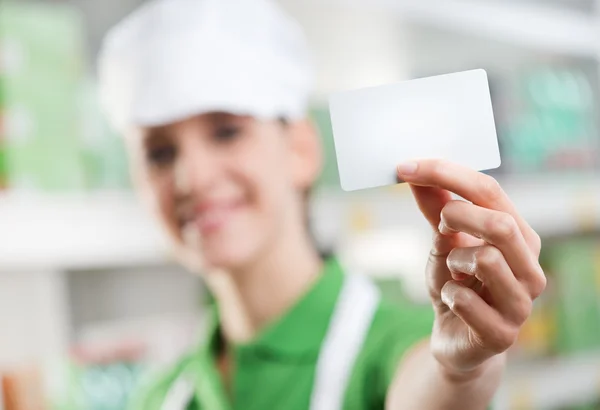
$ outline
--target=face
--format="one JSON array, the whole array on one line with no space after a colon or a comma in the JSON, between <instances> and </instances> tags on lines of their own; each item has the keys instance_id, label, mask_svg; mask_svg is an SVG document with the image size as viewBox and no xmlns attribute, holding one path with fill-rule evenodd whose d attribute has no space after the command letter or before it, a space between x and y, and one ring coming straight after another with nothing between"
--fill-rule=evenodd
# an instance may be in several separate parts
<instances>
[{"instance_id":1,"label":"face","mask_svg":"<svg viewBox=\"0 0 600 410\"><path fill-rule=\"evenodd\" d=\"M303 194L318 176L320 163L318 140L312 127L306 122L286 124L280 121L260 121L250 117L219 113L209 113L160 127L138 129L129 137L134 177L144 196L152 206L168 234L181 261L193 269L213 269L238 270L260 258L302 224L304 220Z\"/></svg>"}]
</instances>

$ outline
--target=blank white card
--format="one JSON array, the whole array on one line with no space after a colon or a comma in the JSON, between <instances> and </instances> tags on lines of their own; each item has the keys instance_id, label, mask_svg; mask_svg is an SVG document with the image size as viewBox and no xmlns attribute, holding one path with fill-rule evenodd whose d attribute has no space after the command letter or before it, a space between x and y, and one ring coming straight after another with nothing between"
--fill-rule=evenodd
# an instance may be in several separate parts
<instances>
[{"instance_id":1,"label":"blank white card","mask_svg":"<svg viewBox=\"0 0 600 410\"><path fill-rule=\"evenodd\" d=\"M412 159L441 158L481 171L499 167L501 162L487 76L484 70L480 69L402 82L395 84L335 93L330 98L330 112L341 187L348 191L398 184L396 170L398 164Z\"/></svg>"}]
</instances>

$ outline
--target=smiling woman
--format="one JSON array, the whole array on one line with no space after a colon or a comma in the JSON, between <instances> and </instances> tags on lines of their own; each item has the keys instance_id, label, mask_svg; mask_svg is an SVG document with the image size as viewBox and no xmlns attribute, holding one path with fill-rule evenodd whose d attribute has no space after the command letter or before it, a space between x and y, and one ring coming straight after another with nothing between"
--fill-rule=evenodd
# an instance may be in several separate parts
<instances>
[{"instance_id":1,"label":"smiling woman","mask_svg":"<svg viewBox=\"0 0 600 410\"><path fill-rule=\"evenodd\" d=\"M311 84L311 66L305 42L300 28L269 0L152 0L108 33L100 58L100 81L104 106L112 122L127 139L135 184L161 223L181 263L204 277L216 300L211 329L202 344L142 390L132 404L132 409L283 409L290 410L461 409L485 409L499 383L504 356L546 282L537 262L540 240L518 214L495 180L468 169L440 161L423 161L398 167L398 177L410 182L422 212L431 225L436 236L426 274L435 314L431 343L418 343L428 333L412 327L406 313L382 300L376 287L363 275L347 272L335 258L322 259L313 243L306 222L306 196L320 174L322 157L318 135L304 114ZM473 203L451 201L451 190ZM513 295L507 301L498 295Z\"/></svg>"}]
</instances>

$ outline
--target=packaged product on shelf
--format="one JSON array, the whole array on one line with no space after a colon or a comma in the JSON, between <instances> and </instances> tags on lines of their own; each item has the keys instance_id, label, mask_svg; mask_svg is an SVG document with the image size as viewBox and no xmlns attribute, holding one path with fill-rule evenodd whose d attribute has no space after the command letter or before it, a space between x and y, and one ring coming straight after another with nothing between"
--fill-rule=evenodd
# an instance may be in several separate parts
<instances>
[{"instance_id":1,"label":"packaged product on shelf","mask_svg":"<svg viewBox=\"0 0 600 410\"><path fill-rule=\"evenodd\" d=\"M0 136L0 191L6 189L7 185L7 174L6 155L5 148L1 138Z\"/></svg>"},{"instance_id":2,"label":"packaged product on shelf","mask_svg":"<svg viewBox=\"0 0 600 410\"><path fill-rule=\"evenodd\" d=\"M513 359L518 360L524 359L527 360L536 359L551 356L554 352L554 342L556 338L557 323L556 310L555 285L553 276L548 274L548 283L545 292L535 301L532 313L530 317L521 329L518 342L509 353L510 353Z\"/></svg>"},{"instance_id":3,"label":"packaged product on shelf","mask_svg":"<svg viewBox=\"0 0 600 410\"><path fill-rule=\"evenodd\" d=\"M1 385L0 408L7 410L32 410L30 409L43 410L48 409L45 394L45 387L41 367L34 365L30 365L7 369L4 369L0 374Z\"/></svg>"},{"instance_id":4,"label":"packaged product on shelf","mask_svg":"<svg viewBox=\"0 0 600 410\"><path fill-rule=\"evenodd\" d=\"M86 187L92 189L121 189L130 187L129 170L125 148L124 139L115 132L108 124L100 108L96 82L91 79L82 82L79 109L80 113L81 145L81 151L85 171Z\"/></svg>"},{"instance_id":5,"label":"packaged product on shelf","mask_svg":"<svg viewBox=\"0 0 600 410\"><path fill-rule=\"evenodd\" d=\"M76 107L79 88L82 76L84 55L81 42L84 37L81 16L71 7L64 3L38 3L4 1L0 6L0 40L3 57L3 105L6 166L9 188L48 191L83 188L84 182L83 163L79 150L79 137Z\"/></svg>"},{"instance_id":6,"label":"packaged product on shelf","mask_svg":"<svg viewBox=\"0 0 600 410\"><path fill-rule=\"evenodd\" d=\"M199 325L207 322L196 315L177 315L139 318L124 318L88 323L74 327L74 340L69 354L60 364L61 369L54 372L54 377L65 380L51 395L52 410L123 410L134 392L144 383L174 365L178 358L196 348L198 340Z\"/></svg>"},{"instance_id":7,"label":"packaged product on shelf","mask_svg":"<svg viewBox=\"0 0 600 410\"><path fill-rule=\"evenodd\" d=\"M324 163L320 180L319 185L330 190L339 190L339 177L336 160L331 121L327 105L325 104L315 104L311 110L310 115L318 131L321 138L324 155Z\"/></svg>"},{"instance_id":8,"label":"packaged product on shelf","mask_svg":"<svg viewBox=\"0 0 600 410\"><path fill-rule=\"evenodd\" d=\"M575 171L588 171L598 165L600 142L595 116L598 104L591 77L597 75L595 70L588 70L584 62L530 68L519 75L512 98L515 102L514 109L508 121L503 127L506 131L502 137L503 155L504 162L511 172L536 172L548 170Z\"/></svg>"},{"instance_id":9,"label":"packaged product on shelf","mask_svg":"<svg viewBox=\"0 0 600 410\"><path fill-rule=\"evenodd\" d=\"M5 115L6 109L4 85L6 74L5 50L0 41L0 190L6 189L7 179L6 145L6 127Z\"/></svg>"},{"instance_id":10,"label":"packaged product on shelf","mask_svg":"<svg viewBox=\"0 0 600 410\"><path fill-rule=\"evenodd\" d=\"M78 409L103 410L120 410L125 409L133 391L137 385L144 367L142 363L144 352L142 344L123 343L107 346L80 346L73 351L70 364L70 377L67 397L62 397L61 401L53 403L53 407L59 410L74 410Z\"/></svg>"},{"instance_id":11,"label":"packaged product on shelf","mask_svg":"<svg viewBox=\"0 0 600 410\"><path fill-rule=\"evenodd\" d=\"M7 166L6 149L5 145L4 140L0 133L0 191L5 190L7 186L7 181L8 177L7 172ZM2 126L2 117L0 112L0 130Z\"/></svg>"},{"instance_id":12,"label":"packaged product on shelf","mask_svg":"<svg viewBox=\"0 0 600 410\"><path fill-rule=\"evenodd\" d=\"M555 277L553 290L556 297L556 314L557 324L555 341L557 353L564 354L600 349L600 305L599 290L600 264L597 256L599 244L598 240L593 238L574 238L565 240L552 244L546 245L546 257L551 270L551 274Z\"/></svg>"}]
</instances>

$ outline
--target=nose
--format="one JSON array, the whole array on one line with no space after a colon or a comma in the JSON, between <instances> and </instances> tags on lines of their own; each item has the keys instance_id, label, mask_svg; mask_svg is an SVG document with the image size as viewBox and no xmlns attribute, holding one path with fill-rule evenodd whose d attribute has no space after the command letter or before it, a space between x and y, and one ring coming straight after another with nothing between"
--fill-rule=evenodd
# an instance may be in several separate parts
<instances>
[{"instance_id":1,"label":"nose","mask_svg":"<svg viewBox=\"0 0 600 410\"><path fill-rule=\"evenodd\" d=\"M200 138L188 138L181 141L179 148L178 158L175 165L174 176L174 183L176 191L182 195L189 195L194 194L199 195L209 190L215 182L218 171L216 164L216 155L210 149Z\"/></svg>"}]
</instances>

